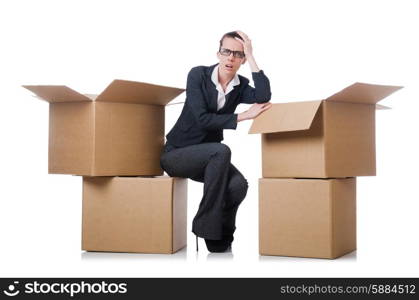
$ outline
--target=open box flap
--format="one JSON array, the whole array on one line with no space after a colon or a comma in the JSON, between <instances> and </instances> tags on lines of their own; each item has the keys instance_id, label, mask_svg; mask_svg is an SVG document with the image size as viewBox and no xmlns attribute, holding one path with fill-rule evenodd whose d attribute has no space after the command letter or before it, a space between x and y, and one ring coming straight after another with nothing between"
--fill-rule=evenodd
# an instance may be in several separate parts
<instances>
[{"instance_id":1,"label":"open box flap","mask_svg":"<svg viewBox=\"0 0 419 300\"><path fill-rule=\"evenodd\" d=\"M256 118L255 118L249 131L250 134L259 133L288 132L290 131L305 130L309 129L322 101L308 101L302 102L282 103L272 104L272 107L265 111Z\"/></svg>"},{"instance_id":2,"label":"open box flap","mask_svg":"<svg viewBox=\"0 0 419 300\"><path fill-rule=\"evenodd\" d=\"M337 93L327 98L326 101L331 101L344 102L366 104L375 104L388 96L398 90L402 88L401 86L393 86L370 84L357 82L349 86Z\"/></svg>"},{"instance_id":3,"label":"open box flap","mask_svg":"<svg viewBox=\"0 0 419 300\"><path fill-rule=\"evenodd\" d=\"M121 80L114 80L96 99L96 101L109 102L119 102L143 104L165 105L184 91L184 89L170 87L140 82Z\"/></svg>"},{"instance_id":4,"label":"open box flap","mask_svg":"<svg viewBox=\"0 0 419 300\"><path fill-rule=\"evenodd\" d=\"M93 101L88 97L79 93L66 86L60 85L24 85L23 87L33 92L38 97L51 103L60 102L74 102Z\"/></svg>"}]
</instances>

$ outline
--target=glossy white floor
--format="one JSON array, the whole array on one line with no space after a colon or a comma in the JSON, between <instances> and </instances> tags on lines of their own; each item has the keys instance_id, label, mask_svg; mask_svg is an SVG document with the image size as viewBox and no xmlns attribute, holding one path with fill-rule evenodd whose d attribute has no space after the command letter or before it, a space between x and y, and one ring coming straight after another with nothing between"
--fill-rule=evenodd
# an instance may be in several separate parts
<instances>
[{"instance_id":1,"label":"glossy white floor","mask_svg":"<svg viewBox=\"0 0 419 300\"><path fill-rule=\"evenodd\" d=\"M271 1L256 7L254 1L235 2L213 1L205 7L184 1L147 4L136 2L98 2L72 1L65 5L54 1L17 1L0 3L0 24L2 40L12 47L2 48L0 58L1 101L0 118L1 141L0 154L0 276L109 276L157 277L164 276L264 276L294 277L317 276L419 276L418 209L417 170L419 166L417 136L419 126L417 120L419 90L417 84L419 65L417 54L419 50L413 30L419 26L413 7L413 1L351 1L335 3L331 1ZM260 152L260 136L246 134L251 122L240 123L237 131L225 131L225 141L232 149L234 163L248 179L250 190L238 213L236 238L231 254L209 254L202 239L197 253L190 225L202 194L202 185L189 180L188 198L188 247L173 255L102 253L81 252L81 177L47 174L48 130L48 104L33 98L19 86L23 84L65 84L87 93L99 92L114 78L143 81L181 87L185 85L187 72L195 65L215 63L219 36L226 31L240 28L251 36L257 61L271 80L274 102L321 99L356 81L400 85L407 87L382 102L394 109L377 112L377 177L358 178L357 185L358 250L336 260L262 256L258 255L258 179L261 175ZM172 127L182 108L182 104L166 107L166 131ZM240 73L250 78L249 66L244 65ZM120 16L120 20L109 24L108 19ZM191 28L191 20L203 25ZM243 105L238 107L239 112L248 108ZM234 20L228 17L234 12L237 16ZM174 100L184 101L184 94Z\"/></svg>"}]
</instances>

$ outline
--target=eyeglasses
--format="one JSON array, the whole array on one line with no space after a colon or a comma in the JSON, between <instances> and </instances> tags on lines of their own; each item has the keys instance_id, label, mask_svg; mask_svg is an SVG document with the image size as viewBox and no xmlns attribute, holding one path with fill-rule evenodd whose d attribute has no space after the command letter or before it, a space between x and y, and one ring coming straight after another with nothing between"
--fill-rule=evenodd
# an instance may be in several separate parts
<instances>
[{"instance_id":1,"label":"eyeglasses","mask_svg":"<svg viewBox=\"0 0 419 300\"><path fill-rule=\"evenodd\" d=\"M220 52L221 55L226 56L230 56L232 53L234 57L239 58L244 58L245 56L244 52L242 51L235 51L225 48L220 48L219 52Z\"/></svg>"}]
</instances>

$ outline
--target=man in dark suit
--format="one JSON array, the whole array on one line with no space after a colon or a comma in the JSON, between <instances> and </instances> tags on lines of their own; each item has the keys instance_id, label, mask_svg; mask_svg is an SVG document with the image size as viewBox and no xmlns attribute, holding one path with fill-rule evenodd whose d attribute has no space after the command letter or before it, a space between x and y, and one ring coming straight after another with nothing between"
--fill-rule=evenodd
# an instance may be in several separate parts
<instances>
[{"instance_id":1,"label":"man in dark suit","mask_svg":"<svg viewBox=\"0 0 419 300\"><path fill-rule=\"evenodd\" d=\"M251 41L246 34L240 31L233 31L225 34L221 39L218 54L219 63L211 66L200 66L192 68L187 77L186 100L181 115L172 129L166 136L167 140L161 159L161 166L169 176L189 178L204 183L204 193L197 213L193 221L192 232L198 237L204 238L209 252L223 252L229 250L232 242L235 229L235 220L237 211L240 204L246 196L248 185L246 180L240 172L230 163L231 153L229 147L222 143L223 137L223 129L236 129L238 122L254 118L272 105L268 102L271 97L269 78L258 67L254 58ZM255 87L251 87L247 78L237 74L238 68L247 61L250 66ZM247 111L240 113L234 113L236 108L239 103L253 104Z\"/></svg>"}]
</instances>

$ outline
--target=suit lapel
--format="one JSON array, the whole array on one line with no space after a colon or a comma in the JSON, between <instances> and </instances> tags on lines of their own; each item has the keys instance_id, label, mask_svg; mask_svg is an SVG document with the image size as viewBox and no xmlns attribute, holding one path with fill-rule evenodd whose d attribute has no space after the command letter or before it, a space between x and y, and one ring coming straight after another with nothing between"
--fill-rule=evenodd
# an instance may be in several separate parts
<instances>
[{"instance_id":1,"label":"suit lapel","mask_svg":"<svg viewBox=\"0 0 419 300\"><path fill-rule=\"evenodd\" d=\"M219 112L220 113L231 112L231 107L234 107L234 110L236 107L237 99L239 91L239 85L237 86L235 86L231 92L226 95L226 102L224 106Z\"/></svg>"},{"instance_id":2,"label":"suit lapel","mask_svg":"<svg viewBox=\"0 0 419 300\"><path fill-rule=\"evenodd\" d=\"M217 110L218 90L217 90L215 85L212 81L211 77L214 69L218 64L216 64L209 67L206 75L206 83L208 98L209 104L209 108L211 112L216 112Z\"/></svg>"},{"instance_id":3,"label":"suit lapel","mask_svg":"<svg viewBox=\"0 0 419 300\"><path fill-rule=\"evenodd\" d=\"M217 108L218 104L217 102L218 98L218 90L217 90L215 85L212 81L211 77L214 69L218 64L215 64L209 67L208 68L206 74L206 85L209 104L209 108L211 112L217 112ZM241 84L241 81L240 84L235 86L234 87L232 91L226 95L226 103L222 109L221 108L220 112L223 112L230 107L236 104L237 99L239 92Z\"/></svg>"},{"instance_id":4,"label":"suit lapel","mask_svg":"<svg viewBox=\"0 0 419 300\"><path fill-rule=\"evenodd\" d=\"M235 103L240 89L240 84L235 86L234 86L233 90L228 94L226 95L228 96L227 99L228 100L227 103L231 104Z\"/></svg>"}]
</instances>

